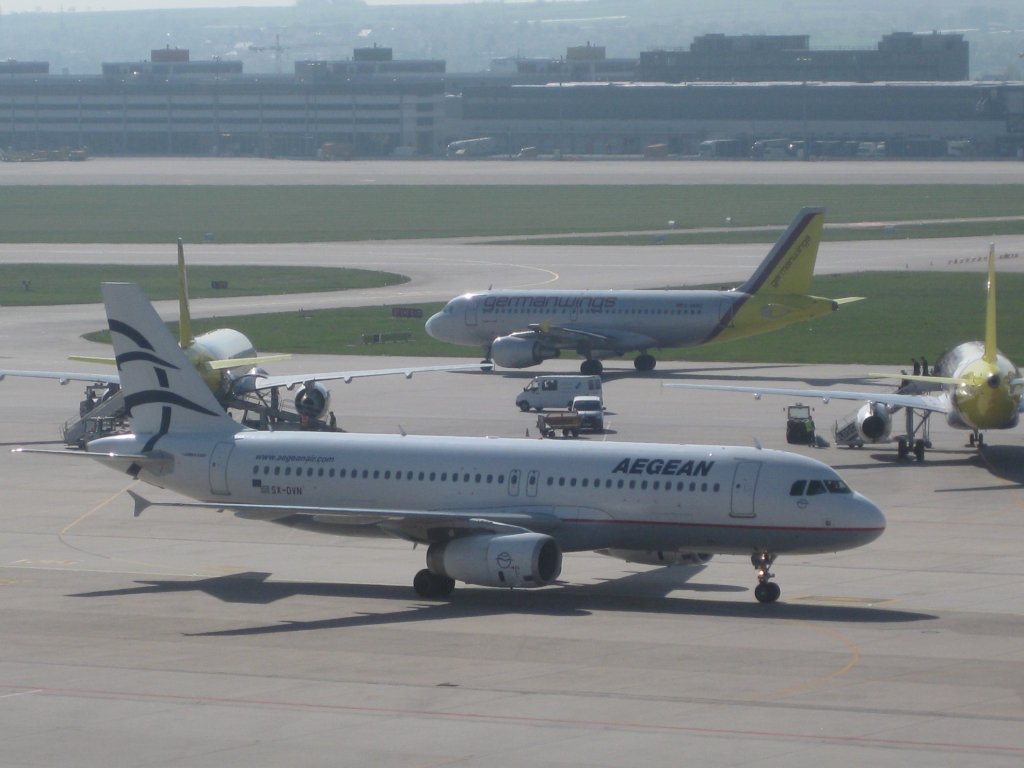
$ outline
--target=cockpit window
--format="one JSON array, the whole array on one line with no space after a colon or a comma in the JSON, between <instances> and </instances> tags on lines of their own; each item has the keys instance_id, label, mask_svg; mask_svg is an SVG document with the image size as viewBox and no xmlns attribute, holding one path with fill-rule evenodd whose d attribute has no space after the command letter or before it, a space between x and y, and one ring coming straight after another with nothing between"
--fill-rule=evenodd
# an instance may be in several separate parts
<instances>
[{"instance_id":1,"label":"cockpit window","mask_svg":"<svg viewBox=\"0 0 1024 768\"><path fill-rule=\"evenodd\" d=\"M790 496L803 496L806 484L806 480L798 480L793 483L790 492Z\"/></svg>"},{"instance_id":2,"label":"cockpit window","mask_svg":"<svg viewBox=\"0 0 1024 768\"><path fill-rule=\"evenodd\" d=\"M829 480L825 481L825 485L830 493L845 494L849 494L853 492L845 482L837 478L838 479Z\"/></svg>"},{"instance_id":3,"label":"cockpit window","mask_svg":"<svg viewBox=\"0 0 1024 768\"><path fill-rule=\"evenodd\" d=\"M822 481L816 480L812 480L808 483L807 496L823 494L827 492L825 485Z\"/></svg>"}]
</instances>

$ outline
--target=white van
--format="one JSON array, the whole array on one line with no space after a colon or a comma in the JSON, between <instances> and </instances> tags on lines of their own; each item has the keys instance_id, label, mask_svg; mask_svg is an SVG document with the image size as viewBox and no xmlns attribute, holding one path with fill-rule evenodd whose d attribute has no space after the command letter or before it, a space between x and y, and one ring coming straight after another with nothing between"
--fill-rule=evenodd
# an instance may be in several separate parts
<instances>
[{"instance_id":1,"label":"white van","mask_svg":"<svg viewBox=\"0 0 1024 768\"><path fill-rule=\"evenodd\" d=\"M542 375L534 378L516 398L516 405L524 412L533 409L538 411L548 408L570 409L574 398L581 395L602 396L602 386L601 377L596 375Z\"/></svg>"}]
</instances>

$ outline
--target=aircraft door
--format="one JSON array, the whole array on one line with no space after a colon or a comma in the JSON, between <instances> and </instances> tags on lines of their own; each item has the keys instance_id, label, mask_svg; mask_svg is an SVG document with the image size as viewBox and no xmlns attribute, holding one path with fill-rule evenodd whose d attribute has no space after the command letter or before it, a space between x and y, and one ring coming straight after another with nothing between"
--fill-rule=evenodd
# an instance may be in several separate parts
<instances>
[{"instance_id":1,"label":"aircraft door","mask_svg":"<svg viewBox=\"0 0 1024 768\"><path fill-rule=\"evenodd\" d=\"M465 318L465 322L468 327L476 327L478 323L478 307L477 303L474 299L470 298L466 301Z\"/></svg>"},{"instance_id":2,"label":"aircraft door","mask_svg":"<svg viewBox=\"0 0 1024 768\"><path fill-rule=\"evenodd\" d=\"M521 473L519 469L510 470L508 482L508 494L511 496L518 496L520 491L520 485Z\"/></svg>"},{"instance_id":3,"label":"aircraft door","mask_svg":"<svg viewBox=\"0 0 1024 768\"><path fill-rule=\"evenodd\" d=\"M219 443L214 448L210 458L210 479L211 493L219 495L230 495L227 477L227 471L230 455L234 447L232 443Z\"/></svg>"},{"instance_id":4,"label":"aircraft door","mask_svg":"<svg viewBox=\"0 0 1024 768\"><path fill-rule=\"evenodd\" d=\"M733 480L731 496L731 509L730 516L750 518L756 517L754 502L756 485L761 466L761 462L742 461L737 463Z\"/></svg>"},{"instance_id":5,"label":"aircraft door","mask_svg":"<svg viewBox=\"0 0 1024 768\"><path fill-rule=\"evenodd\" d=\"M527 476L526 491L526 495L530 497L536 497L538 491L539 477L539 470L530 470Z\"/></svg>"}]
</instances>

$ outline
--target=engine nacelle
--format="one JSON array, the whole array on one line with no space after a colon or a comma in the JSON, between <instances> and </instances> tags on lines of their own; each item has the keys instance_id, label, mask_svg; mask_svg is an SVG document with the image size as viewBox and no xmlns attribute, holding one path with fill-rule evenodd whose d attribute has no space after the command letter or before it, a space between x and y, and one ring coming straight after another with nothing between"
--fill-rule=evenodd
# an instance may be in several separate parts
<instances>
[{"instance_id":1,"label":"engine nacelle","mask_svg":"<svg viewBox=\"0 0 1024 768\"><path fill-rule=\"evenodd\" d=\"M892 416L887 405L879 403L867 403L858 410L856 420L859 433L865 442L869 443L884 442L888 440L891 432L892 424Z\"/></svg>"},{"instance_id":2,"label":"engine nacelle","mask_svg":"<svg viewBox=\"0 0 1024 768\"><path fill-rule=\"evenodd\" d=\"M644 550L605 549L597 551L602 554L632 563L661 566L672 565L702 565L712 560L713 554L678 551Z\"/></svg>"},{"instance_id":3,"label":"engine nacelle","mask_svg":"<svg viewBox=\"0 0 1024 768\"><path fill-rule=\"evenodd\" d=\"M531 333L525 334L513 334L495 339L491 346L491 357L497 365L508 368L523 368L536 365L547 359L555 358L560 356L560 350L542 343Z\"/></svg>"},{"instance_id":4,"label":"engine nacelle","mask_svg":"<svg viewBox=\"0 0 1024 768\"><path fill-rule=\"evenodd\" d=\"M558 578L561 570L562 552L556 541L551 536L530 532L515 534L487 535L474 535L431 545L427 553L427 566L431 572L471 584L483 586L535 588L548 585Z\"/></svg>"},{"instance_id":5,"label":"engine nacelle","mask_svg":"<svg viewBox=\"0 0 1024 768\"><path fill-rule=\"evenodd\" d=\"M331 397L330 391L322 385L316 382L306 382L299 390L294 399L294 405L297 412L300 416L306 416L311 418L318 419L326 415L329 409Z\"/></svg>"}]
</instances>

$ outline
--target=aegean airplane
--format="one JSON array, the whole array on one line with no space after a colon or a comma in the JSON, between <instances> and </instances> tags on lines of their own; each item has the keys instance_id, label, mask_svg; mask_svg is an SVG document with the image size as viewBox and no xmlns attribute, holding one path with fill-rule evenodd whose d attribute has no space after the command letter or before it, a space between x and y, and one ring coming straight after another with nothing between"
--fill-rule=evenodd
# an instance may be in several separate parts
<instances>
[{"instance_id":1,"label":"aegean airplane","mask_svg":"<svg viewBox=\"0 0 1024 768\"><path fill-rule=\"evenodd\" d=\"M544 291L491 290L457 296L425 323L430 336L451 343L483 347L487 361L508 368L526 368L559 356L563 349L571 349L585 358L579 369L585 374L600 374L604 368L600 358L620 356L632 351L640 351L633 364L637 371L651 371L657 363L649 349L689 347L755 335L826 315L859 298L830 299L808 295L824 221L824 208L806 208L801 210L751 277L739 287L728 291L698 290L610 290Z\"/></svg>"},{"instance_id":2,"label":"aegean airplane","mask_svg":"<svg viewBox=\"0 0 1024 768\"><path fill-rule=\"evenodd\" d=\"M561 573L563 553L594 550L627 560L655 564L704 563L715 553L749 556L757 573L756 599L772 603L781 595L770 569L777 555L826 553L863 546L883 534L886 519L876 505L852 489L826 464L797 454L746 447L636 443L593 443L528 439L258 431L246 429L227 416L136 284L104 284L102 289L121 381L131 413L133 433L91 440L85 452L20 450L91 458L145 482L180 493L195 501L159 504L235 511L236 516L326 533L394 537L427 546L426 567L413 578L414 590L422 597L448 596L457 581L481 586L535 588L555 583ZM151 503L134 493L137 515Z\"/></svg>"},{"instance_id":3,"label":"aegean airplane","mask_svg":"<svg viewBox=\"0 0 1024 768\"><path fill-rule=\"evenodd\" d=\"M899 391L891 392L737 386L688 383L671 383L663 386L690 389L743 392L801 397L819 397L826 401L833 399L865 401L854 419L861 440L865 443L881 443L890 441L893 415L903 408L944 414L950 427L971 430L970 445L983 446L983 431L1011 429L1018 425L1024 392L1024 381L1018 368L997 349L995 250L992 245L989 252L985 331L984 340L965 341L942 355L935 364L932 375L898 374L872 374L880 378L899 378L904 382ZM899 457L906 458L912 450L919 461L924 459L926 442L922 437L910 443L909 437L901 437L897 440Z\"/></svg>"}]
</instances>

